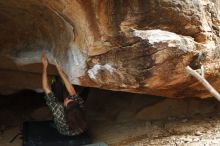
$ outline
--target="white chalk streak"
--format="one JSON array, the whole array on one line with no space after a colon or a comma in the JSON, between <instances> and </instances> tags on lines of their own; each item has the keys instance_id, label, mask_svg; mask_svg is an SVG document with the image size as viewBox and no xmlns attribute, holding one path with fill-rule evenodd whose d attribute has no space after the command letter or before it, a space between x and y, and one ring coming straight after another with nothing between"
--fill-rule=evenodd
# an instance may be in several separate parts
<instances>
[{"instance_id":1,"label":"white chalk streak","mask_svg":"<svg viewBox=\"0 0 220 146\"><path fill-rule=\"evenodd\" d=\"M94 67L88 70L88 74L91 79L96 79L96 77L97 73L101 70L106 70L110 72L112 74L114 71L115 70L111 65L107 64L103 65L97 64L93 66Z\"/></svg>"}]
</instances>

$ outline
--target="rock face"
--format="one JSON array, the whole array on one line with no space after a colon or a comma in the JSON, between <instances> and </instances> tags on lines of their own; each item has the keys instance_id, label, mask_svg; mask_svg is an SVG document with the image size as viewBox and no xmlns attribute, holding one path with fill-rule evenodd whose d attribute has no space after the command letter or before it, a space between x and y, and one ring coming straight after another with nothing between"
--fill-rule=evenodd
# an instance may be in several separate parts
<instances>
[{"instance_id":1,"label":"rock face","mask_svg":"<svg viewBox=\"0 0 220 146\"><path fill-rule=\"evenodd\" d=\"M198 56L202 56L199 61L204 65L206 78L216 89L220 90L220 86L217 86L220 81L219 74L220 47L219 43L220 15L220 1L216 0L116 0L68 0L64 1L60 0L53 1L49 0L1 0L0 3L0 69L1 80L0 85L1 92L8 92L26 88L37 89L41 86L40 81L41 75L40 58L42 50L46 48L50 63L53 64L55 59L57 60L73 83L78 85L95 87L107 89L156 95L176 98L193 96L196 97L209 97L210 95L198 82L187 74L185 68L188 65L193 65L198 58ZM52 66L49 74L57 74ZM200 68L197 65L195 69Z\"/></svg>"}]
</instances>

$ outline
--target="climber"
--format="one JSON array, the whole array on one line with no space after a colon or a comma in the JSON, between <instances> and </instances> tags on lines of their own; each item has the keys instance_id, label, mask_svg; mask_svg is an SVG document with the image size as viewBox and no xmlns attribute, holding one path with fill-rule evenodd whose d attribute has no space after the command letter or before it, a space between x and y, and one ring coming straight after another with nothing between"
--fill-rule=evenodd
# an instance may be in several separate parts
<instances>
[{"instance_id":1,"label":"climber","mask_svg":"<svg viewBox=\"0 0 220 146\"><path fill-rule=\"evenodd\" d=\"M45 52L43 52L42 55L43 72L42 75L42 83L43 89L46 95L45 97L46 103L51 111L53 115L54 121L55 126L59 132L60 133L64 135L71 136L79 135L87 130L87 126L84 113L83 106L84 101L83 100L76 92L74 88L66 75L56 61L55 62L56 67L59 74L64 83L63 98L63 102L59 102L56 96L55 91L49 87L47 72L48 60Z\"/></svg>"}]
</instances>

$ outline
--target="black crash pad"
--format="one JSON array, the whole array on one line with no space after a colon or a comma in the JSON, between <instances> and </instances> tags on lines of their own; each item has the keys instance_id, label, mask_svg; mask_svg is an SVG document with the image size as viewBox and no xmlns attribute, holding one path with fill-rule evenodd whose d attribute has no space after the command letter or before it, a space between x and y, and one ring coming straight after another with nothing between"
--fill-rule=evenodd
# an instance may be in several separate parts
<instances>
[{"instance_id":1,"label":"black crash pad","mask_svg":"<svg viewBox=\"0 0 220 146\"><path fill-rule=\"evenodd\" d=\"M23 146L79 146L86 145L91 143L91 140L88 133L86 132L78 136L66 136L62 135L54 128L53 121L32 121L28 122L24 122L23 125L23 129L22 133L23 137Z\"/></svg>"}]
</instances>

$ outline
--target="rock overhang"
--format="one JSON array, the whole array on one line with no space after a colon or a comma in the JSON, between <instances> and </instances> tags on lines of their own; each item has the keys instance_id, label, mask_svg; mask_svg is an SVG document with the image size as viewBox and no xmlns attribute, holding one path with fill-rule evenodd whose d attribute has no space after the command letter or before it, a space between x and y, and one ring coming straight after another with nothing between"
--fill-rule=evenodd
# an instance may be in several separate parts
<instances>
[{"instance_id":1,"label":"rock overhang","mask_svg":"<svg viewBox=\"0 0 220 146\"><path fill-rule=\"evenodd\" d=\"M146 1L142 0L132 1L92 1L76 0L72 1L24 0L15 1L11 0L1 0L0 7L1 31L0 56L12 59L17 64L10 68L6 65L0 66L0 68L18 70L20 69L19 65L39 63L42 50L46 48L49 59L49 63L53 64L55 59L59 62L62 67L71 80L73 84L102 88L106 89L149 94L171 97L184 97L191 96L206 97L211 96L202 87L185 72L185 67L190 64L198 53L203 52L207 54L206 60L203 62L207 72L207 78L212 79L215 86L218 82L218 78L215 79L218 69L218 43L219 23L218 14L219 2L210 0L205 3L202 1L158 1ZM25 70L24 74L33 72L30 70ZM36 71L40 76L40 70ZM53 69L52 74L56 74Z\"/></svg>"}]
</instances>

